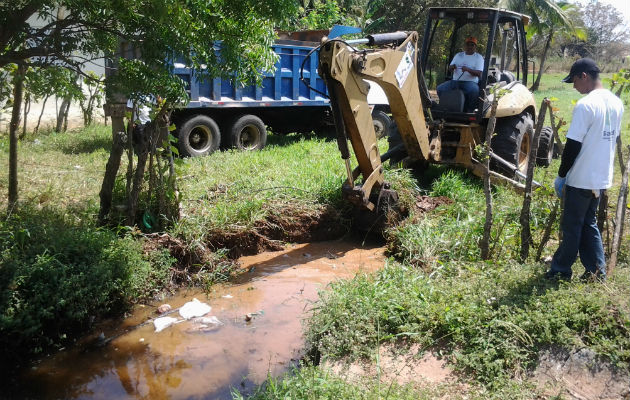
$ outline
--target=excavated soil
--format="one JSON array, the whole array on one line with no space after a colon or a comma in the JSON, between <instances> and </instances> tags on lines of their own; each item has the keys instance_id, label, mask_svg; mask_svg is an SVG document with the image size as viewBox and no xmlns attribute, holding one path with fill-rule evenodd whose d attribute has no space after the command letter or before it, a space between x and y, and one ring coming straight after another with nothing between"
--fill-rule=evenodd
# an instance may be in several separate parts
<instances>
[{"instance_id":1,"label":"excavated soil","mask_svg":"<svg viewBox=\"0 0 630 400\"><path fill-rule=\"evenodd\" d=\"M236 259L243 256L259 254L265 251L278 251L283 249L286 243L306 243L337 239L348 233L353 224L341 211L331 206L327 206L317 210L286 207L269 214L264 220L247 229L209 231L206 242L187 243L183 240L169 235L156 233L146 235L145 252L149 253L161 249L167 249L176 262L172 270L172 283L176 286L190 283L192 277L202 268L211 269L224 268L230 264L237 264ZM413 203L415 219L419 218L441 205L451 204L452 200L444 196L434 197L419 194ZM227 257L218 257L216 251L220 249L227 249ZM401 214L392 220L400 222L405 216Z\"/></svg>"},{"instance_id":2,"label":"excavated soil","mask_svg":"<svg viewBox=\"0 0 630 400\"><path fill-rule=\"evenodd\" d=\"M317 211L308 211L299 209L285 208L267 216L265 220L258 223L251 229L234 231L218 230L209 232L207 244L210 249L228 249L228 256L233 259L246 255L252 255L267 251L277 251L283 249L283 242L298 243L313 242L338 238L348 232L349 223L337 209L329 206Z\"/></svg>"}]
</instances>

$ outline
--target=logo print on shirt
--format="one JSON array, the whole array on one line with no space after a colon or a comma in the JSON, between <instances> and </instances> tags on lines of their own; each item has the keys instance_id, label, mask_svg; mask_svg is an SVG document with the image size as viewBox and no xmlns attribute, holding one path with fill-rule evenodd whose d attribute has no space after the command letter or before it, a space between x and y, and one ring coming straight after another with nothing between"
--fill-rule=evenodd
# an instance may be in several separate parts
<instances>
[{"instance_id":1,"label":"logo print on shirt","mask_svg":"<svg viewBox=\"0 0 630 400\"><path fill-rule=\"evenodd\" d=\"M611 120L609 111L607 108L605 116L605 123L604 128L602 134L602 138L605 140L610 141L614 140L616 136L615 131L612 127L611 124Z\"/></svg>"}]
</instances>

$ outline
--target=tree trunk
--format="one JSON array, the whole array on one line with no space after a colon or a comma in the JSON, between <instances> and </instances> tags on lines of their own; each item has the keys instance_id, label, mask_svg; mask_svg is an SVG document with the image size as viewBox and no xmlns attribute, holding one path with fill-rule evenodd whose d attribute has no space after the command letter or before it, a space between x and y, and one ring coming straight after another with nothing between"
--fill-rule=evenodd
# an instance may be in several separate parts
<instances>
[{"instance_id":1,"label":"tree trunk","mask_svg":"<svg viewBox=\"0 0 630 400\"><path fill-rule=\"evenodd\" d=\"M44 101L42 105L42 109L38 118L38 120L36 126L34 130L34 134L37 134L40 126L42 117L45 110L45 108L48 98L49 100L50 95L46 95L44 99Z\"/></svg>"},{"instance_id":2,"label":"tree trunk","mask_svg":"<svg viewBox=\"0 0 630 400\"><path fill-rule=\"evenodd\" d=\"M496 114L499 98L497 91L495 90L492 103L490 117L486 130L485 139L485 153L486 157L484 161L485 170L483 179L484 185L484 191L486 203L486 207L484 229L483 235L480 243L481 257L484 261L490 258L490 243L493 218L493 209L490 178L490 162L491 140L496 124Z\"/></svg>"},{"instance_id":3,"label":"tree trunk","mask_svg":"<svg viewBox=\"0 0 630 400\"><path fill-rule=\"evenodd\" d=\"M128 198L127 219L127 225L132 227L135 223L135 219L137 210L139 195L143 185L145 169L149 153L149 148L145 147L139 150L138 155L138 159L133 179L133 184Z\"/></svg>"},{"instance_id":4,"label":"tree trunk","mask_svg":"<svg viewBox=\"0 0 630 400\"><path fill-rule=\"evenodd\" d=\"M59 108L56 123L55 132L61 132L64 127L64 121L67 128L67 115L69 110L70 104L71 99L69 97L65 97L62 101L61 105Z\"/></svg>"},{"instance_id":5,"label":"tree trunk","mask_svg":"<svg viewBox=\"0 0 630 400\"><path fill-rule=\"evenodd\" d=\"M27 127L27 117L31 107L31 97L28 91L24 97L23 123L22 132L19 138L19 139L23 139L26 135Z\"/></svg>"},{"instance_id":6,"label":"tree trunk","mask_svg":"<svg viewBox=\"0 0 630 400\"><path fill-rule=\"evenodd\" d=\"M124 142L121 135L125 131L124 122L124 117L126 109L126 104L112 104L106 105L112 120L112 133L113 143L109 158L106 165L106 169L99 195L100 199L100 207L98 219L100 224L104 224L111 209L112 201L112 195L116 177L120 164L124 148Z\"/></svg>"},{"instance_id":7,"label":"tree trunk","mask_svg":"<svg viewBox=\"0 0 630 400\"><path fill-rule=\"evenodd\" d=\"M16 208L18 197L18 177L17 173L18 161L18 154L17 150L18 140L18 132L20 120L20 115L23 93L23 84L26 67L20 64L14 77L13 98L13 106L11 119L9 129L9 172L8 195L8 208L7 212L10 213Z\"/></svg>"},{"instance_id":8,"label":"tree trunk","mask_svg":"<svg viewBox=\"0 0 630 400\"><path fill-rule=\"evenodd\" d=\"M604 247L608 249L607 255L611 254L610 253L610 240L604 240L604 233L608 231L608 204L609 200L608 195L608 191L604 190L601 195L597 213L597 225L601 235Z\"/></svg>"},{"instance_id":9,"label":"tree trunk","mask_svg":"<svg viewBox=\"0 0 630 400\"><path fill-rule=\"evenodd\" d=\"M521 245L520 258L521 262L525 262L529 255L529 251L531 244L530 213L532 194L532 185L540 134L542 130L544 123L547 108L549 105L549 101L546 97L542 102L536 125L536 128L530 149L529 159L525 187L523 205L520 216L521 230Z\"/></svg>"},{"instance_id":10,"label":"tree trunk","mask_svg":"<svg viewBox=\"0 0 630 400\"><path fill-rule=\"evenodd\" d=\"M552 41L554 32L551 30L547 38L543 52L541 56L538 76L537 76L535 81L533 85L531 86L530 90L535 91L539 89L541 78L543 74L546 57Z\"/></svg>"}]
</instances>

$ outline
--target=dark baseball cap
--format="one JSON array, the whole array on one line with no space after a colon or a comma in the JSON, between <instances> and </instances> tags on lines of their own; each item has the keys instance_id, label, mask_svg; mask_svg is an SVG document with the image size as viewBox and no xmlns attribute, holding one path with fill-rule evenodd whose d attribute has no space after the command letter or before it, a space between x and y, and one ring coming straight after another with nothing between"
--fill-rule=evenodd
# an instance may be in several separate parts
<instances>
[{"instance_id":1,"label":"dark baseball cap","mask_svg":"<svg viewBox=\"0 0 630 400\"><path fill-rule=\"evenodd\" d=\"M580 74L584 72L588 73L589 72L595 72L599 73L600 71L595 61L589 58L581 58L574 63L571 68L569 74L561 81L567 83L573 83L573 77Z\"/></svg>"}]
</instances>

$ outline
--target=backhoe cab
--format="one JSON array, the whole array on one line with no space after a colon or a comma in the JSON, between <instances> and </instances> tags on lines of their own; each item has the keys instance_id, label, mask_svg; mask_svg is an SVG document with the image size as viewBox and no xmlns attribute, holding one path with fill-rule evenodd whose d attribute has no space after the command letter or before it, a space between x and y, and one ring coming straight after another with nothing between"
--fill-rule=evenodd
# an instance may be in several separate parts
<instances>
[{"instance_id":1,"label":"backhoe cab","mask_svg":"<svg viewBox=\"0 0 630 400\"><path fill-rule=\"evenodd\" d=\"M397 199L384 180L382 164L385 160L396 161L408 156L411 160L464 167L481 177L485 169L475 153L476 146L483 143L492 101L492 87L498 86L505 89L498 102L496 132L491 144L491 180L509 183L520 189L524 186L517 180L524 177L527 167L536 114L534 96L527 90L527 56L525 29L530 17L505 10L481 8L430 8L421 52L418 51L418 34L414 32L399 32L370 35L366 39L325 41L320 48L319 71L327 85L337 132L338 145L346 165L348 177L342 188L345 197L363 209L372 211ZM464 93L456 85L437 96L437 86L446 80L459 78L449 74L448 65L470 35L477 38L477 51L484 58L484 66L478 83L480 96L465 106ZM380 155L367 101L368 86L364 80L377 83L386 94L397 127L389 137L390 149L386 154ZM546 128L540 136L537 164L548 165L553 147L551 130ZM359 164L355 169L351 169L348 139Z\"/></svg>"}]
</instances>

